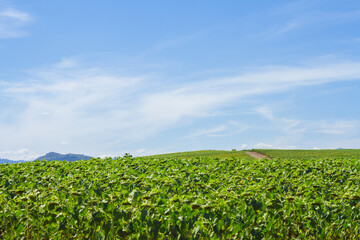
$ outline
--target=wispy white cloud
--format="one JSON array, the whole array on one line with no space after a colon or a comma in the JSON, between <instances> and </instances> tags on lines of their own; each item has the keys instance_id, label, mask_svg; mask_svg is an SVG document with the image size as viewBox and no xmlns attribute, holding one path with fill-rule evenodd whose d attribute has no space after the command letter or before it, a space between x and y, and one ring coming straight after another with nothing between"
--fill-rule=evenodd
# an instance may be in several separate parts
<instances>
[{"instance_id":1,"label":"wispy white cloud","mask_svg":"<svg viewBox=\"0 0 360 240\"><path fill-rule=\"evenodd\" d=\"M296 29L302 26L304 24L300 22L290 21L288 22L275 27L272 27L269 29L260 34L260 35L270 37L276 37L291 31Z\"/></svg>"},{"instance_id":2,"label":"wispy white cloud","mask_svg":"<svg viewBox=\"0 0 360 240\"><path fill-rule=\"evenodd\" d=\"M24 22L32 20L29 14L24 12L19 11L15 9L7 9L1 12L0 11L0 16L3 17L10 18L15 20Z\"/></svg>"},{"instance_id":3,"label":"wispy white cloud","mask_svg":"<svg viewBox=\"0 0 360 240\"><path fill-rule=\"evenodd\" d=\"M222 132L228 128L224 125L221 125L216 127L208 129L204 129L197 131L194 133L183 138L193 138L203 136L212 136L212 135L217 133Z\"/></svg>"},{"instance_id":4,"label":"wispy white cloud","mask_svg":"<svg viewBox=\"0 0 360 240\"><path fill-rule=\"evenodd\" d=\"M252 146L251 148L256 149L297 149L297 147L293 145L277 145L265 143L259 142L261 143L258 143Z\"/></svg>"},{"instance_id":5,"label":"wispy white cloud","mask_svg":"<svg viewBox=\"0 0 360 240\"><path fill-rule=\"evenodd\" d=\"M65 58L60 61L60 62L55 64L54 67L57 68L63 69L68 68L74 68L78 66L79 64L77 59L75 58Z\"/></svg>"},{"instance_id":6,"label":"wispy white cloud","mask_svg":"<svg viewBox=\"0 0 360 240\"><path fill-rule=\"evenodd\" d=\"M0 38L13 38L22 37L27 34L23 31L23 27L25 26L32 21L32 17L28 13L17 10L12 8L7 8L9 9L0 10Z\"/></svg>"},{"instance_id":7,"label":"wispy white cloud","mask_svg":"<svg viewBox=\"0 0 360 240\"><path fill-rule=\"evenodd\" d=\"M360 131L360 120L347 120L341 119L333 120L335 119L317 120L303 120L280 117L276 115L277 112L281 112L281 107L277 106L265 105L260 105L262 106L255 107L254 110L259 115L275 124L284 131L290 134L297 134L307 132L315 132L319 133L328 134L342 135L354 133L354 131Z\"/></svg>"},{"instance_id":8,"label":"wispy white cloud","mask_svg":"<svg viewBox=\"0 0 360 240\"><path fill-rule=\"evenodd\" d=\"M302 0L300 1L295 1L284 5L276 6L265 12L262 12L262 19L268 19L268 21L264 21L264 26L267 26L267 29L260 33L260 36L269 37L269 38L278 37L295 30L310 28L314 27L316 25L324 27L324 26L336 24L344 24L360 20L360 9L337 9L331 10L323 8L321 1L314 1ZM271 22L271 26L266 25L267 22Z\"/></svg>"},{"instance_id":9,"label":"wispy white cloud","mask_svg":"<svg viewBox=\"0 0 360 240\"><path fill-rule=\"evenodd\" d=\"M240 150L246 150L251 149L249 145L247 144L242 144L240 148Z\"/></svg>"},{"instance_id":10,"label":"wispy white cloud","mask_svg":"<svg viewBox=\"0 0 360 240\"><path fill-rule=\"evenodd\" d=\"M320 121L312 123L311 123L309 127L310 127L317 132L325 134L342 135L348 134L348 135L360 130L360 122L357 120L322 120L324 121Z\"/></svg>"},{"instance_id":11,"label":"wispy white cloud","mask_svg":"<svg viewBox=\"0 0 360 240\"><path fill-rule=\"evenodd\" d=\"M255 112L256 112L262 116L263 117L270 120L274 120L275 119L274 114L274 112L272 108L268 106L262 105L264 106L259 106L254 108Z\"/></svg>"},{"instance_id":12,"label":"wispy white cloud","mask_svg":"<svg viewBox=\"0 0 360 240\"><path fill-rule=\"evenodd\" d=\"M249 129L250 128L249 124L247 124L235 121L229 121L229 122L213 127L206 129L202 129L198 130L193 133L182 138L184 139L188 139L202 137L228 137L237 135Z\"/></svg>"},{"instance_id":13,"label":"wispy white cloud","mask_svg":"<svg viewBox=\"0 0 360 240\"><path fill-rule=\"evenodd\" d=\"M15 82L7 81L0 85L0 94L15 111L9 113L13 120L9 123L0 118L0 131L8 138L0 140L0 144L3 149L16 149L20 138L25 148L40 152L40 148L63 152L82 152L95 156L121 148L133 142L137 142L148 138L154 134L178 125L185 119L203 118L211 115L223 106L234 104L249 97L286 91L298 87L310 86L332 82L355 80L360 79L360 63L354 62L344 62L342 63L313 66L291 67L283 66L259 68L255 71L247 72L235 76L187 83L179 85L169 85L163 84L151 76L127 77L114 72L105 71L99 68L82 68L79 64L69 68L63 68L60 63L47 68L30 71L30 78L21 82ZM229 124L197 133L198 136L204 135L229 134L225 129L244 131L244 128ZM282 119L293 131L308 127L290 119ZM256 110L261 114L271 119L276 117L271 111L261 107ZM157 85L163 85L161 89L151 88L155 81ZM69 144L60 144L65 142Z\"/></svg>"},{"instance_id":14,"label":"wispy white cloud","mask_svg":"<svg viewBox=\"0 0 360 240\"><path fill-rule=\"evenodd\" d=\"M360 132L360 121L357 119L340 119L342 118L334 119L312 120L292 119L294 118L281 117L282 114L280 110L281 106L276 107L276 106L265 105L254 108L254 111L263 118L269 120L269 121L263 129L265 131L271 131L279 134L272 134L275 136L268 144L258 144L250 145L254 148L276 148L281 149L296 148L297 144L301 143L302 147L306 147L311 148L315 145L321 145L321 148L355 147L358 146L358 139L354 139ZM336 141L332 139L335 137Z\"/></svg>"},{"instance_id":15,"label":"wispy white cloud","mask_svg":"<svg viewBox=\"0 0 360 240\"><path fill-rule=\"evenodd\" d=\"M275 147L271 144L261 143L257 143L259 144L254 145L254 148L265 149L270 149Z\"/></svg>"},{"instance_id":16,"label":"wispy white cloud","mask_svg":"<svg viewBox=\"0 0 360 240\"><path fill-rule=\"evenodd\" d=\"M0 158L3 158L11 160L24 160L28 161L29 160L33 160L37 158L38 156L29 150L27 149L20 149L16 150L10 150L0 151Z\"/></svg>"},{"instance_id":17,"label":"wispy white cloud","mask_svg":"<svg viewBox=\"0 0 360 240\"><path fill-rule=\"evenodd\" d=\"M156 44L143 52L139 55L142 57L153 54L178 46L186 44L202 36L206 31L201 31L201 32L193 34L187 35L181 37L165 40L157 44Z\"/></svg>"}]
</instances>

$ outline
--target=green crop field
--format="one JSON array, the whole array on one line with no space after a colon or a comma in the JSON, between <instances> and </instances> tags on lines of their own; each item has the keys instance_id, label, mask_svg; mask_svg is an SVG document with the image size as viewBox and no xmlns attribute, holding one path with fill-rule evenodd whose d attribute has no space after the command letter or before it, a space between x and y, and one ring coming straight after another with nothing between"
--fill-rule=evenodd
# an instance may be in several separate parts
<instances>
[{"instance_id":1,"label":"green crop field","mask_svg":"<svg viewBox=\"0 0 360 240\"><path fill-rule=\"evenodd\" d=\"M143 157L148 159L155 158L178 158L187 159L199 157L220 158L220 159L227 158L235 157L242 158L249 158L249 155L246 154L245 151L240 151L232 150L234 151L216 150L201 150L199 151L195 151L181 152L165 154L155 155Z\"/></svg>"},{"instance_id":2,"label":"green crop field","mask_svg":"<svg viewBox=\"0 0 360 240\"><path fill-rule=\"evenodd\" d=\"M360 159L359 155L346 156L334 155L318 156L309 158L301 156L277 155L272 160L251 158L239 151L240 156L223 155L208 157L199 156L193 152L190 158L174 154L160 157L144 157L134 158L128 155L114 159L110 158L71 162L61 161L40 161L0 165L0 239L360 239Z\"/></svg>"},{"instance_id":3,"label":"green crop field","mask_svg":"<svg viewBox=\"0 0 360 240\"><path fill-rule=\"evenodd\" d=\"M360 149L348 149L326 150L285 150L265 149L253 149L252 151L258 152L270 157L271 158L294 158L299 159L322 158L326 157L339 158L352 158L352 157L356 158L360 158Z\"/></svg>"}]
</instances>

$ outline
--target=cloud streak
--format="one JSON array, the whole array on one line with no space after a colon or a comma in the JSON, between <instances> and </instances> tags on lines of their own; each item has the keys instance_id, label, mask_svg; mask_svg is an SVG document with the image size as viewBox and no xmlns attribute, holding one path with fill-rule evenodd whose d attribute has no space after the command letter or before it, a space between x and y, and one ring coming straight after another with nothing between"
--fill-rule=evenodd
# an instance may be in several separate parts
<instances>
[{"instance_id":1,"label":"cloud streak","mask_svg":"<svg viewBox=\"0 0 360 240\"><path fill-rule=\"evenodd\" d=\"M30 23L32 21L32 17L28 13L17 10L12 8L7 8L9 9L0 10L0 39L3 38L16 38L25 36L27 34L23 31L23 27Z\"/></svg>"},{"instance_id":2,"label":"cloud streak","mask_svg":"<svg viewBox=\"0 0 360 240\"><path fill-rule=\"evenodd\" d=\"M198 137L205 136L213 136L213 135L224 131L228 128L227 127L226 125L219 125L221 126L216 126L218 127L208 129L200 130L192 134L185 137L183 138L185 139Z\"/></svg>"},{"instance_id":3,"label":"cloud streak","mask_svg":"<svg viewBox=\"0 0 360 240\"><path fill-rule=\"evenodd\" d=\"M0 158L3 158L13 160L33 160L38 156L33 153L27 149L17 149L19 150L14 150L0 151Z\"/></svg>"},{"instance_id":4,"label":"cloud streak","mask_svg":"<svg viewBox=\"0 0 360 240\"><path fill-rule=\"evenodd\" d=\"M340 117L335 119L308 120L298 119L276 116L281 114L281 108L277 106L264 105L254 108L254 112L268 121L262 131L271 131L276 137L270 141L272 144L256 144L250 145L254 148L290 148L297 149L296 145L301 141L301 148L306 147L310 149L316 146L321 146L321 148L335 148L344 147L353 148L358 146L359 142L357 137L360 132L360 121L357 119L344 119Z\"/></svg>"},{"instance_id":5,"label":"cloud streak","mask_svg":"<svg viewBox=\"0 0 360 240\"><path fill-rule=\"evenodd\" d=\"M140 57L142 57L154 54L168 49L171 48L183 45L188 43L195 39L196 39L202 36L205 32L205 31L190 35L188 35L181 37L167 40L159 43L146 50L142 53L141 52Z\"/></svg>"},{"instance_id":6,"label":"cloud streak","mask_svg":"<svg viewBox=\"0 0 360 240\"><path fill-rule=\"evenodd\" d=\"M334 64L321 65L313 67L305 66L299 67L277 66L259 68L249 72L245 72L233 77L227 77L175 85L166 85L158 90L152 87L155 81L157 85L163 84L150 76L130 77L108 72L98 68L82 68L78 62L62 60L59 64L55 64L48 68L32 70L28 79L20 82L3 81L0 85L0 93L9 108L17 109L7 113L7 117L0 115L0 130L8 139L0 139L1 147L8 149L17 149L19 138L23 143L23 147L39 152L43 149L51 149L58 151L84 152L93 156L114 152L114 149L123 149L129 144L146 139L155 134L178 125L185 119L197 119L204 118L213 114L222 107L235 104L249 97L276 93L307 86L360 79L360 63L354 62L345 62ZM191 137L204 136L219 133L227 128L226 125L200 132ZM275 118L265 109L258 109L258 111L269 118ZM339 131L347 129L345 125ZM10 117L12 121L4 121Z\"/></svg>"}]
</instances>

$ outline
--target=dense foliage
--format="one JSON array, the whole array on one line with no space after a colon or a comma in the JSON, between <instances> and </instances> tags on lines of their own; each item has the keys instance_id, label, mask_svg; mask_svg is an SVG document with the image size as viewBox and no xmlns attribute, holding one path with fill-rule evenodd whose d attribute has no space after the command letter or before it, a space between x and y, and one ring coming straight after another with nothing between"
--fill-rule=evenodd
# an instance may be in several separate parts
<instances>
[{"instance_id":1,"label":"dense foliage","mask_svg":"<svg viewBox=\"0 0 360 240\"><path fill-rule=\"evenodd\" d=\"M125 157L113 159L96 159L75 162L57 161L38 161L25 163L0 165L0 239L15 239L24 237L28 239L209 239L346 239L357 239L360 234L360 197L359 193L360 169L360 158L281 159L266 160L268 159L232 158L228 159L200 158L185 159L169 158L155 159Z\"/></svg>"}]
</instances>

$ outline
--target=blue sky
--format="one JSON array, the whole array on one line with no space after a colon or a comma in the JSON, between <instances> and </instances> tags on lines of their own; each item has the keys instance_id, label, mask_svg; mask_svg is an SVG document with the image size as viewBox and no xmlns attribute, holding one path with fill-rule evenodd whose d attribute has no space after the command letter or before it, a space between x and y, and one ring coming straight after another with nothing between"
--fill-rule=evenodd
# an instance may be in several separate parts
<instances>
[{"instance_id":1,"label":"blue sky","mask_svg":"<svg viewBox=\"0 0 360 240\"><path fill-rule=\"evenodd\" d=\"M66 0L58 1L38 0L0 0L0 134L0 158L31 160L50 151L80 153L96 156L120 156L127 152L137 155L204 149L295 148L360 148L360 0L250 1L125 1Z\"/></svg>"}]
</instances>

